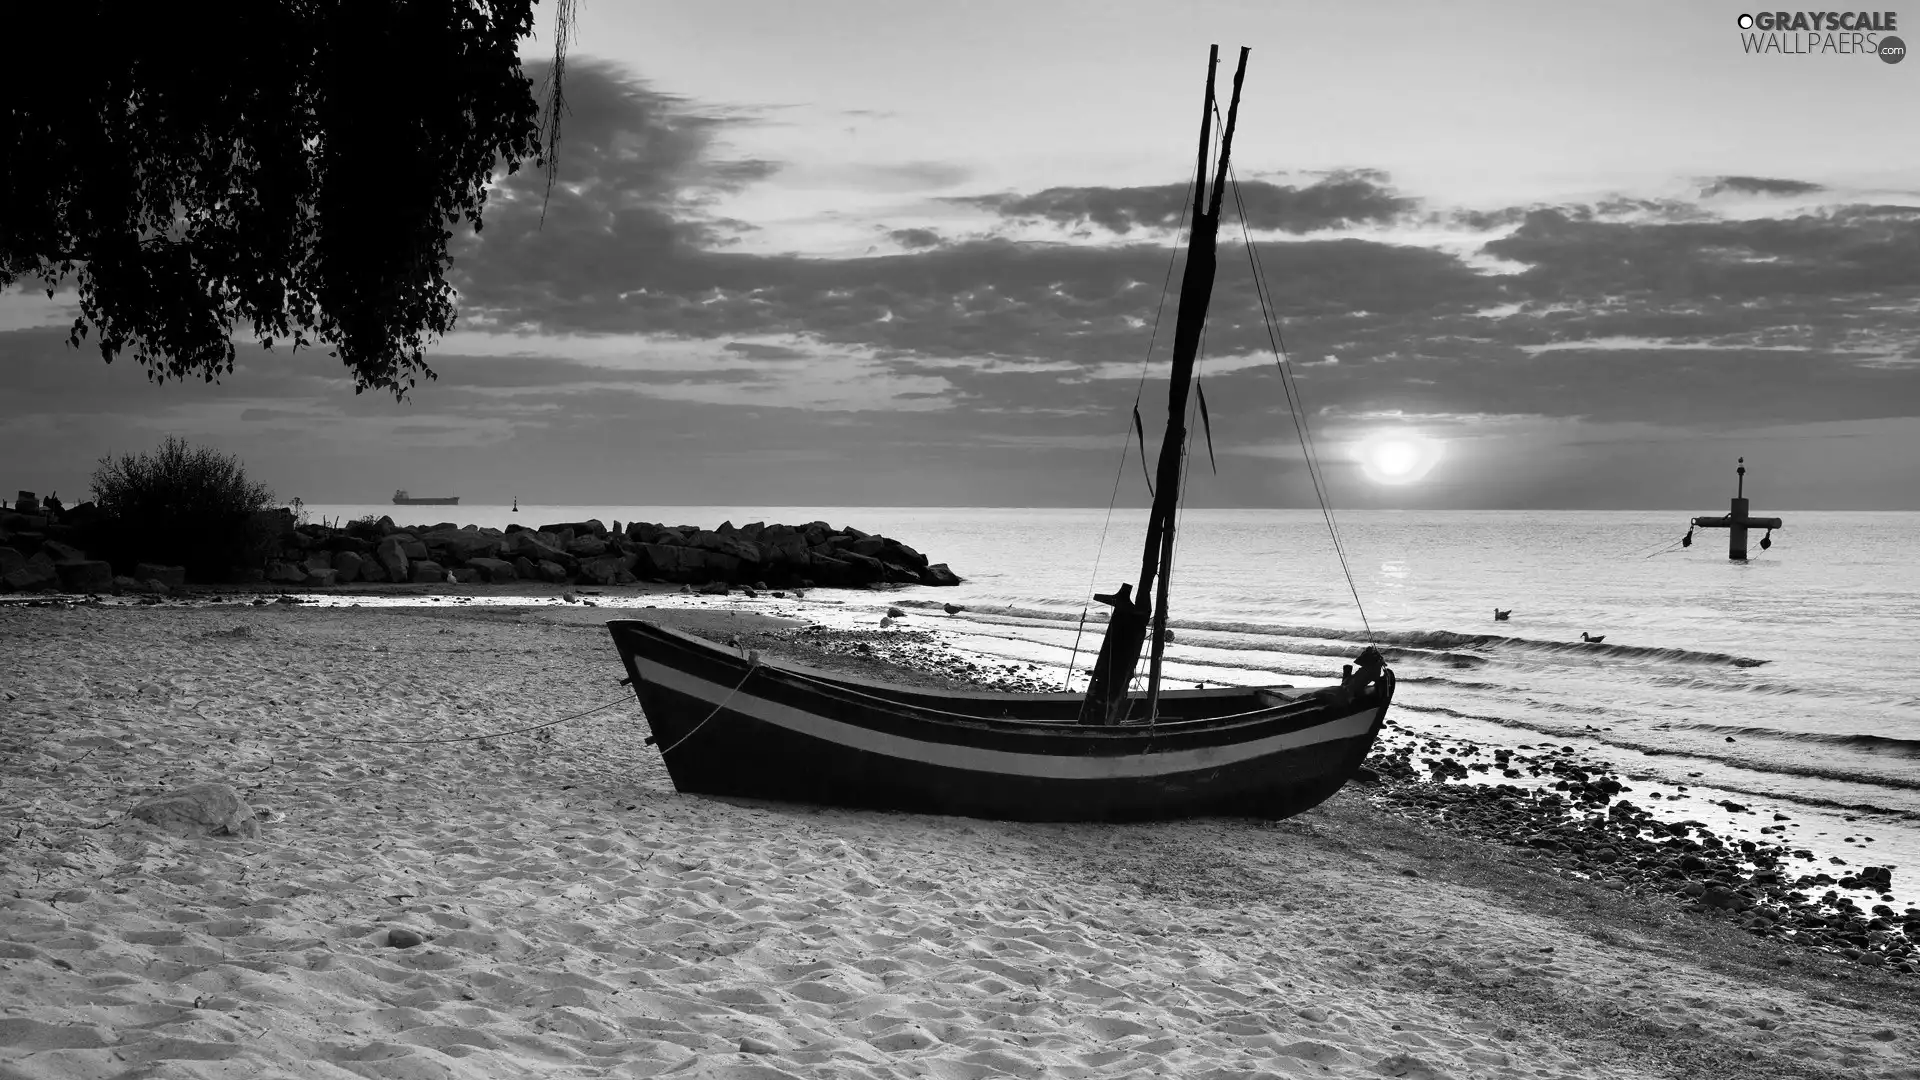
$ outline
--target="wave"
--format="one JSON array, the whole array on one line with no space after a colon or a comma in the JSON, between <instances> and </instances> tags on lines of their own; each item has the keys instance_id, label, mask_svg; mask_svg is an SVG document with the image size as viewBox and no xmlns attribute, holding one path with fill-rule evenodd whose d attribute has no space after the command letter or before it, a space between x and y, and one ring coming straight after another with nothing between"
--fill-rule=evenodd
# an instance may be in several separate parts
<instances>
[{"instance_id":1,"label":"wave","mask_svg":"<svg viewBox=\"0 0 1920 1080\"><path fill-rule=\"evenodd\" d=\"M1333 640L1400 648L1402 658L1416 657L1463 665L1482 664L1493 657L1478 654L1510 652L1588 657L1599 656L1678 663L1755 667L1770 661L1721 652L1620 644L1554 641L1480 633L1469 634L1443 630L1368 631L1334 627L1279 625L1230 620L1175 618L1167 624L1177 631L1229 634L1252 638L1283 638ZM1012 605L968 608L965 616L976 621L1016 620L1027 625L1078 626L1080 614ZM1223 647L1331 655L1304 645L1270 646L1237 641ZM1108 616L1104 608L1086 615L1087 627L1104 626ZM938 601L908 600L902 606L939 608Z\"/></svg>"},{"instance_id":2,"label":"wave","mask_svg":"<svg viewBox=\"0 0 1920 1080\"><path fill-rule=\"evenodd\" d=\"M1789 731L1753 726L1704 723L1661 723L1656 729L1698 731L1708 733L1848 749L1870 754L1920 759L1920 739L1909 739L1864 733L1837 734L1821 732Z\"/></svg>"},{"instance_id":3,"label":"wave","mask_svg":"<svg viewBox=\"0 0 1920 1080\"><path fill-rule=\"evenodd\" d=\"M1392 708L1395 713L1434 714L1528 732L1550 739L1577 738L1614 749L1635 752L1670 763L1695 760L1754 773L1833 781L1871 789L1920 791L1920 777L1865 772L1855 767L1759 759L1748 755L1714 754L1704 752L1705 748L1677 749L1641 741L1588 725L1544 725L1515 718L1468 712L1441 706L1424 706L1395 702ZM1738 786L1716 778L1709 787L1820 806L1888 813L1920 820L1920 812L1873 803L1832 800L1810 794L1771 788ZM1910 740L1891 740L1869 735L1825 736L1822 741L1850 747L1890 742L1916 745ZM1719 730L1747 732L1755 736L1779 738L1783 734L1760 729L1726 727ZM1896 751L1901 756L1920 756L1920 748Z\"/></svg>"}]
</instances>

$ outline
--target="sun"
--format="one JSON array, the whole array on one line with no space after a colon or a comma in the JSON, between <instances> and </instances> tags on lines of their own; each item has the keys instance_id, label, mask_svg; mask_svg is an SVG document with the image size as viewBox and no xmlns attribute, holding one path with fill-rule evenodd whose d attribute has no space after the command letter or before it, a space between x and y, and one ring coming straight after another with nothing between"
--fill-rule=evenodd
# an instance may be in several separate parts
<instances>
[{"instance_id":1,"label":"sun","mask_svg":"<svg viewBox=\"0 0 1920 1080\"><path fill-rule=\"evenodd\" d=\"M1355 456L1368 478L1377 483L1392 485L1403 485L1416 482L1426 477L1441 457L1441 442L1415 433L1396 431L1376 434L1357 443Z\"/></svg>"}]
</instances>

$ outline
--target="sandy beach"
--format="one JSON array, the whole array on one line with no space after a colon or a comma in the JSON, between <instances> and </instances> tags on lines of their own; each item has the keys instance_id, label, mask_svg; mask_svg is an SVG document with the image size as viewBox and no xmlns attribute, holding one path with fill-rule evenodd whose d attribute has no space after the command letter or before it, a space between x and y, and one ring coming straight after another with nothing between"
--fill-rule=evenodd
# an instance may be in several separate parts
<instances>
[{"instance_id":1,"label":"sandy beach","mask_svg":"<svg viewBox=\"0 0 1920 1080\"><path fill-rule=\"evenodd\" d=\"M1733 924L1544 871L1516 854L1387 813L1354 785L1317 810L1284 822L1209 820L1150 825L1031 825L714 800L674 792L601 622L636 613L604 596L595 608L314 608L298 605L0 607L0 1080L99 1077L1034 1077L1920 1077L1920 982L1750 936ZM257 835L188 838L128 817L142 799L201 781L232 784L257 815ZM717 601L698 611L651 611L720 638L789 625ZM471 739L585 712L579 719L529 734ZM758 606L804 617L804 605Z\"/></svg>"}]
</instances>

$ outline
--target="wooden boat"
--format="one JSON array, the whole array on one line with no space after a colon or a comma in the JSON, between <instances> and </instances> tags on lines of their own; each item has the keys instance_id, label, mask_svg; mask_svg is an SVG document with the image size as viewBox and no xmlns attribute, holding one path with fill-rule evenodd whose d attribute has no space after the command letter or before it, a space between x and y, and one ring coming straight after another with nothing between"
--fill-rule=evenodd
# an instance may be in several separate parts
<instances>
[{"instance_id":1,"label":"wooden boat","mask_svg":"<svg viewBox=\"0 0 1920 1080\"><path fill-rule=\"evenodd\" d=\"M1353 776L1376 740L1394 692L1394 678L1374 649L1365 649L1336 686L1310 690L1281 687L1162 690L1160 685L1181 471L1187 441L1186 406L1214 276L1216 235L1247 53L1243 48L1207 201L1217 46L1210 59L1201 133L1196 207L1174 338L1168 426L1161 448L1140 580L1096 599L1113 608L1087 693L1029 694L935 690L835 674L799 664L777 663L639 619L607 624L674 784L682 792L1020 820L1131 820L1222 814L1285 817L1321 803ZM1145 689L1133 688L1143 646L1152 641Z\"/></svg>"}]
</instances>

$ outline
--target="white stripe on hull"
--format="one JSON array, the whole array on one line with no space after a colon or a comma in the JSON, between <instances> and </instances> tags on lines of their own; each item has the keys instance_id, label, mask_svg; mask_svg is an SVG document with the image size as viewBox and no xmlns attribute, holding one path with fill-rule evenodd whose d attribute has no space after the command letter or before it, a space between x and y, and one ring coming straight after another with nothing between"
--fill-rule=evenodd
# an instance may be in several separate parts
<instances>
[{"instance_id":1,"label":"white stripe on hull","mask_svg":"<svg viewBox=\"0 0 1920 1080\"><path fill-rule=\"evenodd\" d=\"M1365 735L1374 723L1378 709L1368 709L1305 729L1232 745L1156 753L1101 756L1026 753L923 740L877 731L828 718L738 690L728 699L729 688L638 656L634 660L643 680L707 703L726 701L727 709L769 724L851 748L907 761L992 774L1054 779L1144 779L1219 768L1287 751Z\"/></svg>"}]
</instances>

